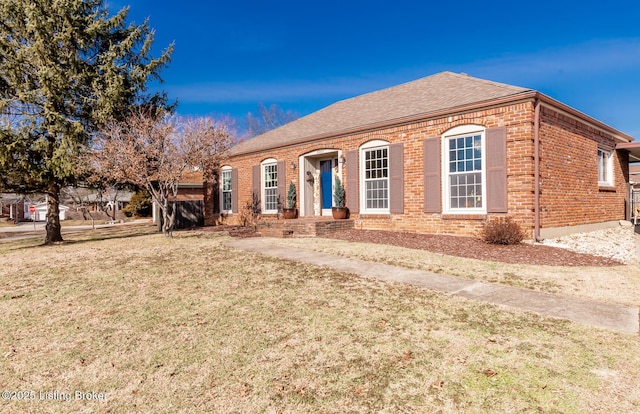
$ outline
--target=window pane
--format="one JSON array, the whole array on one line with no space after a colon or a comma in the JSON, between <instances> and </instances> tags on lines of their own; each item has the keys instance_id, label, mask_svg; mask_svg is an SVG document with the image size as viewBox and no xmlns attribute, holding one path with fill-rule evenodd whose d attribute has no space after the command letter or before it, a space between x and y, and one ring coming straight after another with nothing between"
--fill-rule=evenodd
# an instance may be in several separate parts
<instances>
[{"instance_id":1,"label":"window pane","mask_svg":"<svg viewBox=\"0 0 640 414\"><path fill-rule=\"evenodd\" d=\"M231 170L222 171L222 211L229 211L232 209L231 202L232 198L231 178Z\"/></svg>"},{"instance_id":2,"label":"window pane","mask_svg":"<svg viewBox=\"0 0 640 414\"><path fill-rule=\"evenodd\" d=\"M598 181L602 183L606 183L611 184L612 180L611 180L609 168L610 158L611 154L598 148Z\"/></svg>"},{"instance_id":3,"label":"window pane","mask_svg":"<svg viewBox=\"0 0 640 414\"><path fill-rule=\"evenodd\" d=\"M367 209L384 209L388 208L388 148L380 148L365 151L365 159L370 160L365 162L365 204Z\"/></svg>"},{"instance_id":4,"label":"window pane","mask_svg":"<svg viewBox=\"0 0 640 414\"><path fill-rule=\"evenodd\" d=\"M229 191L224 191L223 194L223 207L222 207L224 211L230 211L232 208L232 203L231 192Z\"/></svg>"},{"instance_id":5,"label":"window pane","mask_svg":"<svg viewBox=\"0 0 640 414\"><path fill-rule=\"evenodd\" d=\"M223 191L226 191L231 190L231 171L223 171L222 174L222 183Z\"/></svg>"},{"instance_id":6,"label":"window pane","mask_svg":"<svg viewBox=\"0 0 640 414\"><path fill-rule=\"evenodd\" d=\"M264 166L264 175L265 179L264 186L264 196L265 210L269 211L273 211L278 209L277 200L277 164L268 164Z\"/></svg>"},{"instance_id":7,"label":"window pane","mask_svg":"<svg viewBox=\"0 0 640 414\"><path fill-rule=\"evenodd\" d=\"M457 137L449 140L449 206L454 209L471 208L482 208L482 203L482 135L470 135L463 137Z\"/></svg>"}]
</instances>

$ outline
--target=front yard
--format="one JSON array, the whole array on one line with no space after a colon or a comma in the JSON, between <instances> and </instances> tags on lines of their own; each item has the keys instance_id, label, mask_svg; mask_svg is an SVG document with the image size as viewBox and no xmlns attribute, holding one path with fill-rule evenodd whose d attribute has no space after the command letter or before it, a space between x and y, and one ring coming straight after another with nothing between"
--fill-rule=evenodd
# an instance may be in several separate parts
<instances>
[{"instance_id":1,"label":"front yard","mask_svg":"<svg viewBox=\"0 0 640 414\"><path fill-rule=\"evenodd\" d=\"M171 240L157 234L136 234L148 228L135 227L118 229L102 229L68 237L72 242L54 247L38 247L39 240L25 240L0 244L0 351L2 391L34 392L33 400L1 400L0 411L7 412L339 412L470 412L637 412L640 408L640 337L606 331L400 285L371 280L329 270L231 250L223 245L228 236L206 232L180 232ZM433 266L455 273L455 260L435 255ZM75 392L104 394L102 399L74 399ZM492 263L474 266L496 266L502 279L512 272ZM411 267L427 266L424 259L414 258ZM389 260L396 261L411 253L403 252ZM327 249L320 241L314 248ZM366 249L351 252L363 256ZM529 273L517 273L518 281Z\"/></svg>"}]
</instances>

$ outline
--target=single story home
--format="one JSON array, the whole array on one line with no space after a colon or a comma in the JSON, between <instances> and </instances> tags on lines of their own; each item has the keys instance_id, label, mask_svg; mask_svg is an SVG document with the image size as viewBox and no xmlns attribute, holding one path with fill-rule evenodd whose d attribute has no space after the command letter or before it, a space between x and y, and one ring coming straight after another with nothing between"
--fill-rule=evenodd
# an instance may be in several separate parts
<instances>
[{"instance_id":1,"label":"single story home","mask_svg":"<svg viewBox=\"0 0 640 414\"><path fill-rule=\"evenodd\" d=\"M25 196L23 195L12 193L0 193L0 217L7 217L12 220L17 221L23 220L25 217Z\"/></svg>"},{"instance_id":2,"label":"single story home","mask_svg":"<svg viewBox=\"0 0 640 414\"><path fill-rule=\"evenodd\" d=\"M26 220L33 220L35 215L35 221L46 222L47 220L48 202L41 202L34 205L36 210L33 214L29 211L29 207L33 204L25 204L25 208L24 215ZM70 207L60 204L59 207L59 218L61 221L66 220L66 214Z\"/></svg>"},{"instance_id":3,"label":"single story home","mask_svg":"<svg viewBox=\"0 0 640 414\"><path fill-rule=\"evenodd\" d=\"M46 201L38 201L46 197L41 198L37 195L30 196L11 193L0 193L0 215L8 217L15 221L31 221L35 218L36 221L46 221L46 215L48 206ZM66 220L66 214L69 209L67 206L60 204L59 207L60 210L59 215L60 220ZM32 206L36 208L34 214L30 210Z\"/></svg>"},{"instance_id":4,"label":"single story home","mask_svg":"<svg viewBox=\"0 0 640 414\"><path fill-rule=\"evenodd\" d=\"M336 179L340 177L346 191L346 205L357 228L462 235L474 235L488 218L509 216L521 224L531 237L538 239L598 228L629 218L629 157L640 149L616 148L631 143L632 137L535 90L479 79L463 74L443 72L407 83L344 100L235 146L220 172L219 203L227 223L239 222L243 207L255 197L260 204L263 218L277 217L281 203L285 203L288 184L292 181L297 189L299 217L330 216Z\"/></svg>"}]
</instances>

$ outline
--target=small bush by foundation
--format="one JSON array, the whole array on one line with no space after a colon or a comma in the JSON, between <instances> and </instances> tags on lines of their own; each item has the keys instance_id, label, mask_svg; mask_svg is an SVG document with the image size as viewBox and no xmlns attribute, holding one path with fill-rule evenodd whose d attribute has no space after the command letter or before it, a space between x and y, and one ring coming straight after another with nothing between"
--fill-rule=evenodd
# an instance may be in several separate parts
<instances>
[{"instance_id":1,"label":"small bush by foundation","mask_svg":"<svg viewBox=\"0 0 640 414\"><path fill-rule=\"evenodd\" d=\"M485 222L479 234L480 238L486 242L492 244L511 245L520 243L525 239L525 234L519 224L514 221L511 217L490 219Z\"/></svg>"}]
</instances>

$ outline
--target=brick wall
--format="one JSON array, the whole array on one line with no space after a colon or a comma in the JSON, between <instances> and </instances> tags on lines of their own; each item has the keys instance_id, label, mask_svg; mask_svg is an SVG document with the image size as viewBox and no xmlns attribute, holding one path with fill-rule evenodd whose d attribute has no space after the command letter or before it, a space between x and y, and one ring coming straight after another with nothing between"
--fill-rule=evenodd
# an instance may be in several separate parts
<instances>
[{"instance_id":1,"label":"brick wall","mask_svg":"<svg viewBox=\"0 0 640 414\"><path fill-rule=\"evenodd\" d=\"M178 191L176 201L183 201L204 200L204 192L202 187L181 187Z\"/></svg>"},{"instance_id":2,"label":"brick wall","mask_svg":"<svg viewBox=\"0 0 640 414\"><path fill-rule=\"evenodd\" d=\"M540 144L541 156L540 164L541 198L541 228L562 227L624 219L626 214L625 205L627 199L628 163L628 153L621 151L612 151L614 187L602 187L598 185L597 152L599 146L610 150L614 148L616 141L611 135L587 126L573 118L562 114L544 106L541 112Z\"/></svg>"},{"instance_id":3,"label":"brick wall","mask_svg":"<svg viewBox=\"0 0 640 414\"><path fill-rule=\"evenodd\" d=\"M423 139L442 136L447 130L459 125L478 124L486 128L507 127L507 140L508 214L521 224L529 236L533 236L534 216L534 107L531 101L432 119L407 125L385 128L300 144L253 154L235 156L226 164L238 168L238 202L241 210L252 197L252 167L269 158L285 161L286 182L294 181L298 194L298 208L302 201L300 195L299 171L291 168L292 161L296 166L300 156L321 149L341 149L343 156L347 151L358 150L361 145L372 140L384 140L390 143L404 143L404 214L350 214L356 228L448 234L473 235L479 230L487 215L444 215L440 213L424 213ZM542 226L550 227L623 218L623 198L624 171L620 154L615 155L616 192L601 192L597 186L595 154L598 142L610 142L611 138L550 113L546 108L542 113L541 147L543 164L542 175ZM341 178L347 192L354 191L347 185L344 167ZM237 224L238 214L227 217L228 224ZM506 215L489 213L489 217ZM567 169L567 159L572 162Z\"/></svg>"}]
</instances>

